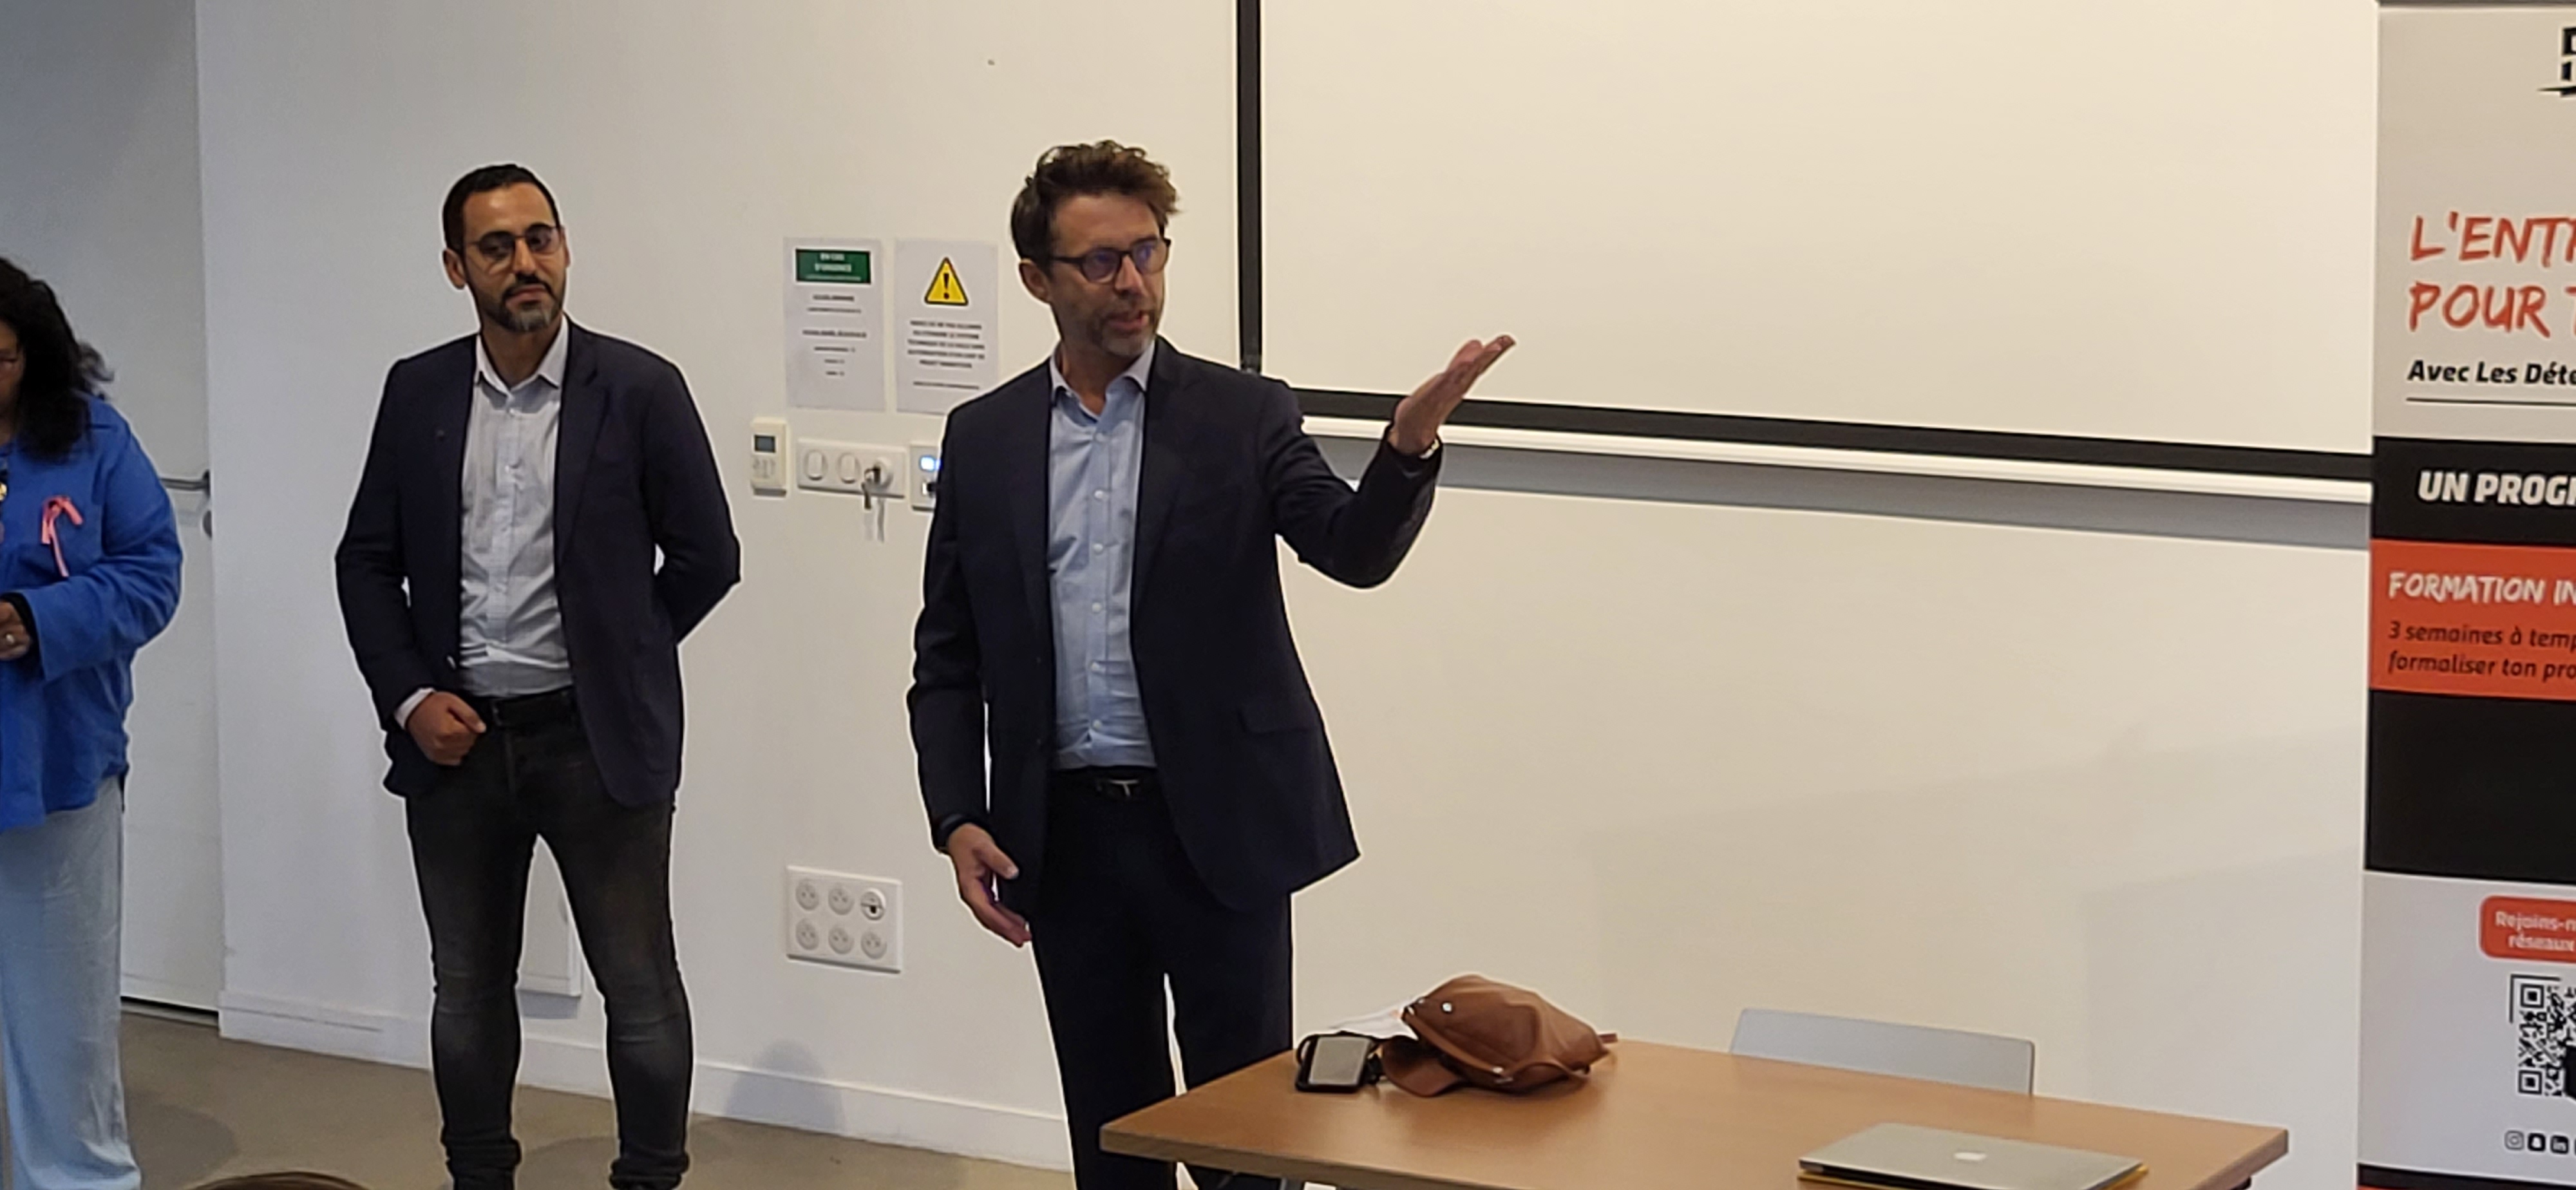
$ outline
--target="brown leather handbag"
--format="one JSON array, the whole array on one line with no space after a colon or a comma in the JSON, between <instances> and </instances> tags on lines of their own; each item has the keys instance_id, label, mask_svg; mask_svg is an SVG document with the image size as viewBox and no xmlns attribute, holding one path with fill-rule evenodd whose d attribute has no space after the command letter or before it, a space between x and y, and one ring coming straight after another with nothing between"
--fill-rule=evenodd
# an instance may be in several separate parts
<instances>
[{"instance_id":1,"label":"brown leather handbag","mask_svg":"<svg viewBox=\"0 0 2576 1190\"><path fill-rule=\"evenodd\" d=\"M1607 1055L1616 1035L1601 1033L1530 991L1471 974L1449 980L1403 1009L1402 1020L1417 1036L1387 1040L1379 1049L1380 1063L1387 1079L1410 1093L1436 1096L1463 1083L1517 1094L1569 1078L1580 1078Z\"/></svg>"}]
</instances>

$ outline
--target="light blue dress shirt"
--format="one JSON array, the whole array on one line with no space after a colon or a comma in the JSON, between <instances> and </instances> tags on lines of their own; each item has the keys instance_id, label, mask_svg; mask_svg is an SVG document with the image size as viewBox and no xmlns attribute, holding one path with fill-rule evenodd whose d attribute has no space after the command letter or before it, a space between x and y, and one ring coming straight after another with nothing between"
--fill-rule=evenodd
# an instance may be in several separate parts
<instances>
[{"instance_id":1,"label":"light blue dress shirt","mask_svg":"<svg viewBox=\"0 0 2576 1190\"><path fill-rule=\"evenodd\" d=\"M495 699L551 692L573 684L557 596L554 551L554 486L561 398L570 334L561 327L534 374L513 388L503 384L479 337L461 483L461 606L458 662L461 682L469 693ZM405 724L429 691L414 692L398 709L398 722Z\"/></svg>"},{"instance_id":2,"label":"light blue dress shirt","mask_svg":"<svg viewBox=\"0 0 2576 1190\"><path fill-rule=\"evenodd\" d=\"M471 693L497 698L549 692L572 684L557 595L554 550L554 489L563 379L570 335L560 329L536 372L513 389L502 384L478 337L475 395L468 428L463 478L462 597L459 658L462 681Z\"/></svg>"},{"instance_id":3,"label":"light blue dress shirt","mask_svg":"<svg viewBox=\"0 0 2576 1190\"><path fill-rule=\"evenodd\" d=\"M1109 384L1102 413L1094 417L1067 384L1057 364L1050 362L1051 399L1048 568L1054 607L1057 769L1155 764L1130 646L1135 531L1144 443L1143 422L1147 382L1156 348L1150 344L1132 366Z\"/></svg>"}]
</instances>

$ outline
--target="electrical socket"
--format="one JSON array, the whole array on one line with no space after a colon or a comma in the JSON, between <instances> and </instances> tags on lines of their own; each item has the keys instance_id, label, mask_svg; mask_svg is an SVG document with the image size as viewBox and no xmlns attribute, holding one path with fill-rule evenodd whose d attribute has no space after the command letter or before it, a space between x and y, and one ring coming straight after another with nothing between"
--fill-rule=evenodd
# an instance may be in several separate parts
<instances>
[{"instance_id":1,"label":"electrical socket","mask_svg":"<svg viewBox=\"0 0 2576 1190\"><path fill-rule=\"evenodd\" d=\"M785 951L790 959L895 974L901 971L901 886L899 881L791 867L786 870L785 898Z\"/></svg>"},{"instance_id":2,"label":"electrical socket","mask_svg":"<svg viewBox=\"0 0 2576 1190\"><path fill-rule=\"evenodd\" d=\"M806 438L800 438L795 444L794 468L796 485L809 490L866 496L879 501L904 499L908 479L904 452L891 447Z\"/></svg>"}]
</instances>

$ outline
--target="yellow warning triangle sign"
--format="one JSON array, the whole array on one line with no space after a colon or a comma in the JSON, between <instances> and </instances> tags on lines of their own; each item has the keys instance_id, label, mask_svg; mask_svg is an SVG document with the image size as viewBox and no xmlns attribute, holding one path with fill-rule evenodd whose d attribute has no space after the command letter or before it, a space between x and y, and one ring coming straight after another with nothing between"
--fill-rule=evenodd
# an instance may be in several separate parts
<instances>
[{"instance_id":1,"label":"yellow warning triangle sign","mask_svg":"<svg viewBox=\"0 0 2576 1190\"><path fill-rule=\"evenodd\" d=\"M925 304L962 307L970 304L968 295L958 276L951 259L943 258L925 296Z\"/></svg>"}]
</instances>

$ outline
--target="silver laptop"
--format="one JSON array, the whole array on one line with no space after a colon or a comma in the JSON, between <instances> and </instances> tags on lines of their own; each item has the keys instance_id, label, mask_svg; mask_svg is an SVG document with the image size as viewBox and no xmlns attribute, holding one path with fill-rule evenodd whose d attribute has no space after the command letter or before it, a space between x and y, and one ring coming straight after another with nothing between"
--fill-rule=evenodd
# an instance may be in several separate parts
<instances>
[{"instance_id":1,"label":"silver laptop","mask_svg":"<svg viewBox=\"0 0 2576 1190\"><path fill-rule=\"evenodd\" d=\"M2105 1190L2142 1172L2142 1162L2112 1155L1901 1124L1880 1124L1800 1158L1802 1176L1836 1182L1902 1190Z\"/></svg>"}]
</instances>

